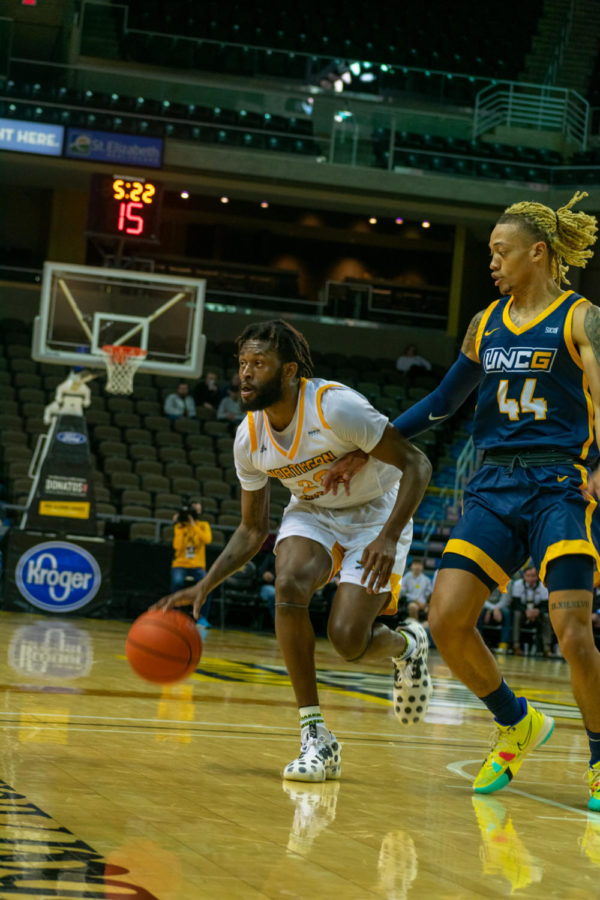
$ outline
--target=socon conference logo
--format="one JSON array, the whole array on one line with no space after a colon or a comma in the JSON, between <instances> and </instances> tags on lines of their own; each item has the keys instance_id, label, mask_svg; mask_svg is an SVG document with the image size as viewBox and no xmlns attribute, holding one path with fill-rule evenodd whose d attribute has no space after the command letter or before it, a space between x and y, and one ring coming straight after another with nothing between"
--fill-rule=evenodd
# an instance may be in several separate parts
<instances>
[{"instance_id":1,"label":"socon conference logo","mask_svg":"<svg viewBox=\"0 0 600 900\"><path fill-rule=\"evenodd\" d=\"M39 544L31 548L22 555L16 567L16 583L21 594L35 606L46 611L63 613L77 609L88 603L98 592L101 582L101 573L97 562L87 551L76 545L66 542L53 541Z\"/></svg>"}]
</instances>

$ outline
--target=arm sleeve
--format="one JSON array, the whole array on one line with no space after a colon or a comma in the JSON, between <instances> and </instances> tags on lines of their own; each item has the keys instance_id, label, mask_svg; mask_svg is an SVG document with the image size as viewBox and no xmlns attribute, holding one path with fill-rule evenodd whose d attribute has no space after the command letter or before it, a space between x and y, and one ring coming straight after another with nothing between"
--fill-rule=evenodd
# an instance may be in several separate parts
<instances>
[{"instance_id":1,"label":"arm sleeve","mask_svg":"<svg viewBox=\"0 0 600 900\"><path fill-rule=\"evenodd\" d=\"M368 453L378 444L382 437L388 422L388 418L379 412L360 394L349 388L333 388L324 392L321 404L323 415L328 425L336 436Z\"/></svg>"},{"instance_id":2,"label":"arm sleeve","mask_svg":"<svg viewBox=\"0 0 600 900\"><path fill-rule=\"evenodd\" d=\"M411 438L450 416L456 411L479 384L483 376L482 365L471 360L461 352L457 360L448 371L439 385L429 394L403 413L391 423L407 438Z\"/></svg>"}]
</instances>

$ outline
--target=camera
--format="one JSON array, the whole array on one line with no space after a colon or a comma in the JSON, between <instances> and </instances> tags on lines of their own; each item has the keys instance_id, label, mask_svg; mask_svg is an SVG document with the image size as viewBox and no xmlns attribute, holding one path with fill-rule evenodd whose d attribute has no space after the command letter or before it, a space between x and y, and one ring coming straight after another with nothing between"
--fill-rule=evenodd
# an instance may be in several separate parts
<instances>
[{"instance_id":1,"label":"camera","mask_svg":"<svg viewBox=\"0 0 600 900\"><path fill-rule=\"evenodd\" d=\"M186 500L182 505L178 511L176 521L177 524L187 524L190 518L197 520L199 516L198 512L194 509L192 501Z\"/></svg>"}]
</instances>

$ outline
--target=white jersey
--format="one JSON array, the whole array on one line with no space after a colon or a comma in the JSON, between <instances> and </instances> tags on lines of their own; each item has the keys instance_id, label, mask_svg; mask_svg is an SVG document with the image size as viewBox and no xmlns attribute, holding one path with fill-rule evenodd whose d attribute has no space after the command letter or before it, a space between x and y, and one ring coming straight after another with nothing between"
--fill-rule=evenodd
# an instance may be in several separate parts
<instances>
[{"instance_id":1,"label":"white jersey","mask_svg":"<svg viewBox=\"0 0 600 900\"><path fill-rule=\"evenodd\" d=\"M376 411L362 395L341 384L314 378L301 380L296 411L290 424L281 433L273 430L264 411L249 413L237 430L234 447L235 466L239 480L244 490L253 491L263 488L271 477L279 479L290 491L296 500L309 501L320 507L341 509L363 504L383 495L398 483L402 474L400 469L370 457L366 464L352 479L349 496L341 489L335 497L332 493L324 494L321 484L324 475L340 457L358 448L369 454L378 443L388 423L388 418Z\"/></svg>"}]
</instances>

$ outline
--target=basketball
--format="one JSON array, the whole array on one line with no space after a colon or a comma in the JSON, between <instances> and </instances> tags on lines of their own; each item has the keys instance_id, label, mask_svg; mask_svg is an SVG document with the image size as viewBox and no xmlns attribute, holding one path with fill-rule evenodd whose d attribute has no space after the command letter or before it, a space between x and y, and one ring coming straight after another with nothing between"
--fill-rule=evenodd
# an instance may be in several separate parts
<instances>
[{"instance_id":1,"label":"basketball","mask_svg":"<svg viewBox=\"0 0 600 900\"><path fill-rule=\"evenodd\" d=\"M149 610L136 619L129 630L126 642L126 656L136 674L148 681L161 684L168 684L182 680L193 672L199 661L202 651L202 640L194 621L180 610Z\"/></svg>"}]
</instances>

